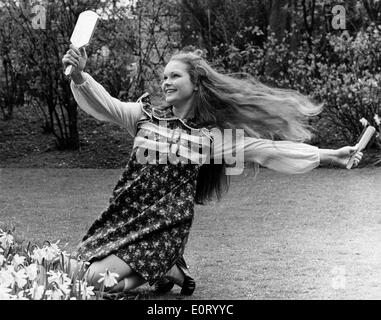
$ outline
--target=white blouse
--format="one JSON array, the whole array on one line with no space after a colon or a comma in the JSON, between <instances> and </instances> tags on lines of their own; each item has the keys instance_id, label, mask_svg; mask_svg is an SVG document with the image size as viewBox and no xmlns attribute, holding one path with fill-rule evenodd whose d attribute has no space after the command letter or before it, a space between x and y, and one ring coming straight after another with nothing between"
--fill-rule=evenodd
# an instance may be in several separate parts
<instances>
[{"instance_id":1,"label":"white blouse","mask_svg":"<svg viewBox=\"0 0 381 320\"><path fill-rule=\"evenodd\" d=\"M279 172L291 174L298 174L307 172L319 166L320 162L319 151L317 147L302 143L283 141L276 141L246 137L242 138L242 143L234 144L230 141L222 139L218 129L216 128L209 131L207 135L211 138L212 145L211 158L218 159L223 157L224 161L228 163L233 161L233 154L237 155L242 153L244 162L253 162ZM119 125L127 130L131 136L135 138L135 144L143 138L136 136L138 121L144 117L144 113L141 102L123 102L113 97L106 91L104 87L97 82L87 73L83 72L85 80L82 84L78 85L71 81L71 89L75 99L81 109L99 120L111 122ZM171 151L171 145L164 150Z\"/></svg>"}]
</instances>

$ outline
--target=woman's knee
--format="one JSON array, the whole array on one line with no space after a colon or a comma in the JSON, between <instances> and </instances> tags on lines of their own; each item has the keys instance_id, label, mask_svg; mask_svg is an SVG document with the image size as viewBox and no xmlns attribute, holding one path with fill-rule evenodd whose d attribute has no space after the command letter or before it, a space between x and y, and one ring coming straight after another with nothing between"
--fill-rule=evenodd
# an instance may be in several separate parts
<instances>
[{"instance_id":1,"label":"woman's knee","mask_svg":"<svg viewBox=\"0 0 381 320\"><path fill-rule=\"evenodd\" d=\"M101 277L100 273L104 273L105 271L104 265L100 262L102 261L97 261L90 264L85 274L85 279L88 284L88 285L93 286L96 288L100 287L98 281Z\"/></svg>"},{"instance_id":2,"label":"woman's knee","mask_svg":"<svg viewBox=\"0 0 381 320\"><path fill-rule=\"evenodd\" d=\"M86 280L88 283L96 288L97 288L101 285L97 282L102 278L101 273L105 273L107 269L108 270L113 273L119 274L116 279L118 282L124 278L131 275L133 271L126 263L114 255L110 255L103 259L98 261L91 263L86 272Z\"/></svg>"}]
</instances>

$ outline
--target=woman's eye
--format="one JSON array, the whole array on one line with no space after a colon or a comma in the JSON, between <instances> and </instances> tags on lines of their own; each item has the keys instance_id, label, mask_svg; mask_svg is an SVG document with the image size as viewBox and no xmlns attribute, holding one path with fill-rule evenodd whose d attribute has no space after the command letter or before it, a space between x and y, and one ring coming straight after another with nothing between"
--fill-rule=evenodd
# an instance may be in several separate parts
<instances>
[{"instance_id":1,"label":"woman's eye","mask_svg":"<svg viewBox=\"0 0 381 320\"><path fill-rule=\"evenodd\" d=\"M173 75L169 76L173 78L180 77L180 74L172 74ZM167 80L168 78L168 76L164 76L163 79L163 80Z\"/></svg>"}]
</instances>

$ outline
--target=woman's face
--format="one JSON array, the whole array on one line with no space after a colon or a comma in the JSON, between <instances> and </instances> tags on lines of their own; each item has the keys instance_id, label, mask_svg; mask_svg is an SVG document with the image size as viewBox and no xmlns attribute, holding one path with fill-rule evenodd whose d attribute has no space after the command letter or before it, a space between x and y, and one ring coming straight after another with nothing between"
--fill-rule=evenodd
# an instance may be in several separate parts
<instances>
[{"instance_id":1,"label":"woman's face","mask_svg":"<svg viewBox=\"0 0 381 320\"><path fill-rule=\"evenodd\" d=\"M180 106L185 103L189 102L193 97L195 89L195 85L191 81L190 76L187 70L187 65L180 61L174 60L169 62L166 66L164 71L163 78L162 89L165 95L166 102L172 105L176 106Z\"/></svg>"}]
</instances>

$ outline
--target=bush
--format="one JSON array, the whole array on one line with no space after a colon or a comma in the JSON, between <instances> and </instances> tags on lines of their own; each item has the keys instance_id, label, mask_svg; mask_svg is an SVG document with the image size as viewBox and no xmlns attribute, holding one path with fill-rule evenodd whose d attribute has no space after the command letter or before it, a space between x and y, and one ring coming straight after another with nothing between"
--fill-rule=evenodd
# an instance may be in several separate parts
<instances>
[{"instance_id":1,"label":"bush","mask_svg":"<svg viewBox=\"0 0 381 320\"><path fill-rule=\"evenodd\" d=\"M292 33L287 33L282 41L278 41L272 33L262 48L247 42L244 50L240 50L232 45L225 48L224 52L215 57L213 64L222 71L233 73L241 72L249 74L257 78L264 83L278 87L294 89L309 96L313 100L324 103L325 107L322 113L311 121L316 130L316 144L354 143L362 131L362 126L359 120L364 117L374 126L374 116L381 113L379 107L381 101L380 86L381 57L380 53L381 45L380 26L371 25L365 30L360 31L352 37L347 33L316 36L312 41L302 40L295 51L291 51L290 38Z\"/></svg>"}]
</instances>

